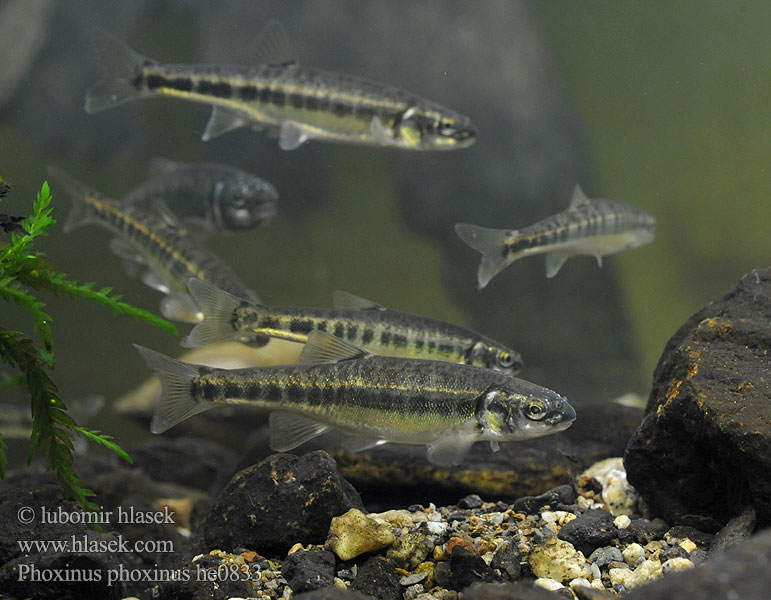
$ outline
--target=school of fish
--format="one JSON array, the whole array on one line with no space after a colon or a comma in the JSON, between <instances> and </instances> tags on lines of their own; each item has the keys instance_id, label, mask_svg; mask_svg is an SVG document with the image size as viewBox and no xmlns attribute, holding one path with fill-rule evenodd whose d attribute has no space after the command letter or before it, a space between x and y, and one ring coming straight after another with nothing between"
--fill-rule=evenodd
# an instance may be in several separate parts
<instances>
[{"instance_id":1,"label":"school of fish","mask_svg":"<svg viewBox=\"0 0 771 600\"><path fill-rule=\"evenodd\" d=\"M303 348L298 363L230 369L187 363L137 345L140 354L161 381L162 390L150 429L158 434L191 417L221 405L242 405L269 412L271 448L288 451L329 432L346 448L355 452L390 442L425 445L429 462L445 467L461 464L473 442L487 441L494 452L501 443L558 433L570 427L577 414L561 394L516 377L524 364L517 350L467 328L427 317L394 310L347 292L335 292L332 307L264 306L229 267L204 247L195 231L238 232L265 226L276 217L279 194L269 182L224 164L186 164L156 158L149 178L117 201L100 195L53 166L48 171L74 199L66 230L93 222L118 236L109 246L135 271L142 267L142 281L164 294L160 311L168 318L195 323L181 345L199 348L231 339L258 347L276 338ZM273 20L258 35L259 63L252 66L162 64L142 56L106 32L95 31L94 46L105 76L86 91L85 111L92 113L138 99L163 95L210 105L213 111L201 139L207 140L244 126L277 136L280 149L291 150L311 140L425 151L464 149L476 141L477 131L469 118L415 94L363 78L299 65L284 28ZM459 222L455 229L461 240L483 255L477 276L480 290L507 265L522 257L546 253L546 277L554 277L568 257L582 255L602 257L649 243L655 236L656 218L634 206L609 200L587 198L577 185L568 209L520 230L494 229Z\"/></svg>"}]
</instances>

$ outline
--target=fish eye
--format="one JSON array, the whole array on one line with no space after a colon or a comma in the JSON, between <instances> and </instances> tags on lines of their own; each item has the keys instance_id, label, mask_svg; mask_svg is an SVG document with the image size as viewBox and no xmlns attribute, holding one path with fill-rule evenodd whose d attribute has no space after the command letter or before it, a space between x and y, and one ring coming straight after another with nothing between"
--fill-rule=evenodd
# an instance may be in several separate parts
<instances>
[{"instance_id":1,"label":"fish eye","mask_svg":"<svg viewBox=\"0 0 771 600\"><path fill-rule=\"evenodd\" d=\"M514 359L513 355L509 352L505 351L501 351L498 355L497 360L499 366L503 368L511 368L514 363Z\"/></svg>"},{"instance_id":2,"label":"fish eye","mask_svg":"<svg viewBox=\"0 0 771 600\"><path fill-rule=\"evenodd\" d=\"M440 135L449 137L454 136L457 130L454 124L448 121L441 121L438 127L438 131Z\"/></svg>"},{"instance_id":3,"label":"fish eye","mask_svg":"<svg viewBox=\"0 0 771 600\"><path fill-rule=\"evenodd\" d=\"M548 413L548 407L545 401L541 399L530 399L525 409L525 413L528 418L536 421L544 419Z\"/></svg>"}]
</instances>

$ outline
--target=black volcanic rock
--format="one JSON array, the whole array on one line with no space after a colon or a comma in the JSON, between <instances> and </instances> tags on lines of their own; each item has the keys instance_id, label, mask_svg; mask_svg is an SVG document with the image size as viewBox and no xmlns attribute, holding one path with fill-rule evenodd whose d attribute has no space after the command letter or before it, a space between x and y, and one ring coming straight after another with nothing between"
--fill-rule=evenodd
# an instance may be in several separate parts
<instances>
[{"instance_id":1,"label":"black volcanic rock","mask_svg":"<svg viewBox=\"0 0 771 600\"><path fill-rule=\"evenodd\" d=\"M239 547L249 548L267 556L284 555L292 545L298 542L305 544L324 543L332 517L342 514L351 508L364 509L357 492L338 472L334 460L325 452L313 452L301 457L289 454L275 454L256 465L247 468L236 474L215 500L204 525L205 548L219 548L230 550Z\"/></svg>"},{"instance_id":2,"label":"black volcanic rock","mask_svg":"<svg viewBox=\"0 0 771 600\"><path fill-rule=\"evenodd\" d=\"M608 545L618 536L618 530L615 526L612 515L606 511L597 509L587 511L582 515L563 526L558 533L559 539L569 542L586 556L590 555L596 548Z\"/></svg>"},{"instance_id":3,"label":"black volcanic rock","mask_svg":"<svg viewBox=\"0 0 771 600\"><path fill-rule=\"evenodd\" d=\"M291 554L285 559L281 569L282 574L295 594L318 589L332 585L335 574L335 557L333 553L322 549L315 548L307 551L298 551Z\"/></svg>"},{"instance_id":4,"label":"black volcanic rock","mask_svg":"<svg viewBox=\"0 0 771 600\"><path fill-rule=\"evenodd\" d=\"M771 524L771 405L771 269L754 270L743 278L736 288L694 315L670 339L655 371L653 385L643 421L629 442L624 456L629 482L641 493L653 512L673 522L694 522L694 514L724 523L750 505L755 507L759 526Z\"/></svg>"}]
</instances>

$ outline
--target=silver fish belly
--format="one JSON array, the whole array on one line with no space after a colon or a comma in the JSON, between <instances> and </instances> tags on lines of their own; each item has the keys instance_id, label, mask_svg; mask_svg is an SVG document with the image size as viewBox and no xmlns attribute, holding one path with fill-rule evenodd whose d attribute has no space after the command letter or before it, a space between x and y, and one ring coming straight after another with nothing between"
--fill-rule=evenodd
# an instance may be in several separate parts
<instances>
[{"instance_id":1,"label":"silver fish belly","mask_svg":"<svg viewBox=\"0 0 771 600\"><path fill-rule=\"evenodd\" d=\"M577 185L570 206L564 211L520 230L493 229L464 223L457 224L455 229L462 241L483 255L478 271L478 286L481 290L501 270L520 258L537 254L546 254L546 275L550 278L555 276L568 258L581 255L595 256L601 267L602 257L651 243L655 237L656 219L651 214L631 205L611 200L597 199L588 199Z\"/></svg>"}]
</instances>

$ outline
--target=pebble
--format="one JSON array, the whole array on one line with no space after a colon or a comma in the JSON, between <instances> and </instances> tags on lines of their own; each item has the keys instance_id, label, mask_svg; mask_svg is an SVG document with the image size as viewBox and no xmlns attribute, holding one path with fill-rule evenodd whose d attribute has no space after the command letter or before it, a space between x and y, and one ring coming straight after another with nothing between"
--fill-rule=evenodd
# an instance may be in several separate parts
<instances>
[{"instance_id":1,"label":"pebble","mask_svg":"<svg viewBox=\"0 0 771 600\"><path fill-rule=\"evenodd\" d=\"M532 570L536 577L549 578L562 582L571 580L580 577L589 577L592 573L583 554L570 543L553 537L546 540L543 544L532 549L528 558Z\"/></svg>"},{"instance_id":2,"label":"pebble","mask_svg":"<svg viewBox=\"0 0 771 600\"><path fill-rule=\"evenodd\" d=\"M555 591L564 588L563 584L556 580L551 578L545 577L540 577L535 580L535 585L551 591Z\"/></svg>"},{"instance_id":3,"label":"pebble","mask_svg":"<svg viewBox=\"0 0 771 600\"><path fill-rule=\"evenodd\" d=\"M626 568L615 568L609 570L610 581L613 585L620 584L629 590L659 578L662 576L662 566L658 561L646 560L633 570Z\"/></svg>"},{"instance_id":4,"label":"pebble","mask_svg":"<svg viewBox=\"0 0 771 600\"><path fill-rule=\"evenodd\" d=\"M625 562L631 566L629 567L635 568L645 560L645 550L640 544L632 543L627 546L622 552Z\"/></svg>"},{"instance_id":5,"label":"pebble","mask_svg":"<svg viewBox=\"0 0 771 600\"><path fill-rule=\"evenodd\" d=\"M614 525L619 529L625 529L629 527L631 523L631 518L627 515L618 515L614 520Z\"/></svg>"},{"instance_id":6,"label":"pebble","mask_svg":"<svg viewBox=\"0 0 771 600\"><path fill-rule=\"evenodd\" d=\"M605 548L598 548L590 555L589 560L591 563L595 564L600 568L606 567L613 562L624 563L624 556L621 550L615 547L607 547Z\"/></svg>"},{"instance_id":7,"label":"pebble","mask_svg":"<svg viewBox=\"0 0 771 600\"><path fill-rule=\"evenodd\" d=\"M329 534L324 547L333 552L343 561L349 560L364 553L379 550L389 546L395 542L395 536L389 526L370 517L358 509L352 508L342 515L332 519L329 530Z\"/></svg>"},{"instance_id":8,"label":"pebble","mask_svg":"<svg viewBox=\"0 0 771 600\"><path fill-rule=\"evenodd\" d=\"M694 563L687 558L677 557L666 560L662 565L662 571L664 574L688 570L694 568Z\"/></svg>"}]
</instances>

